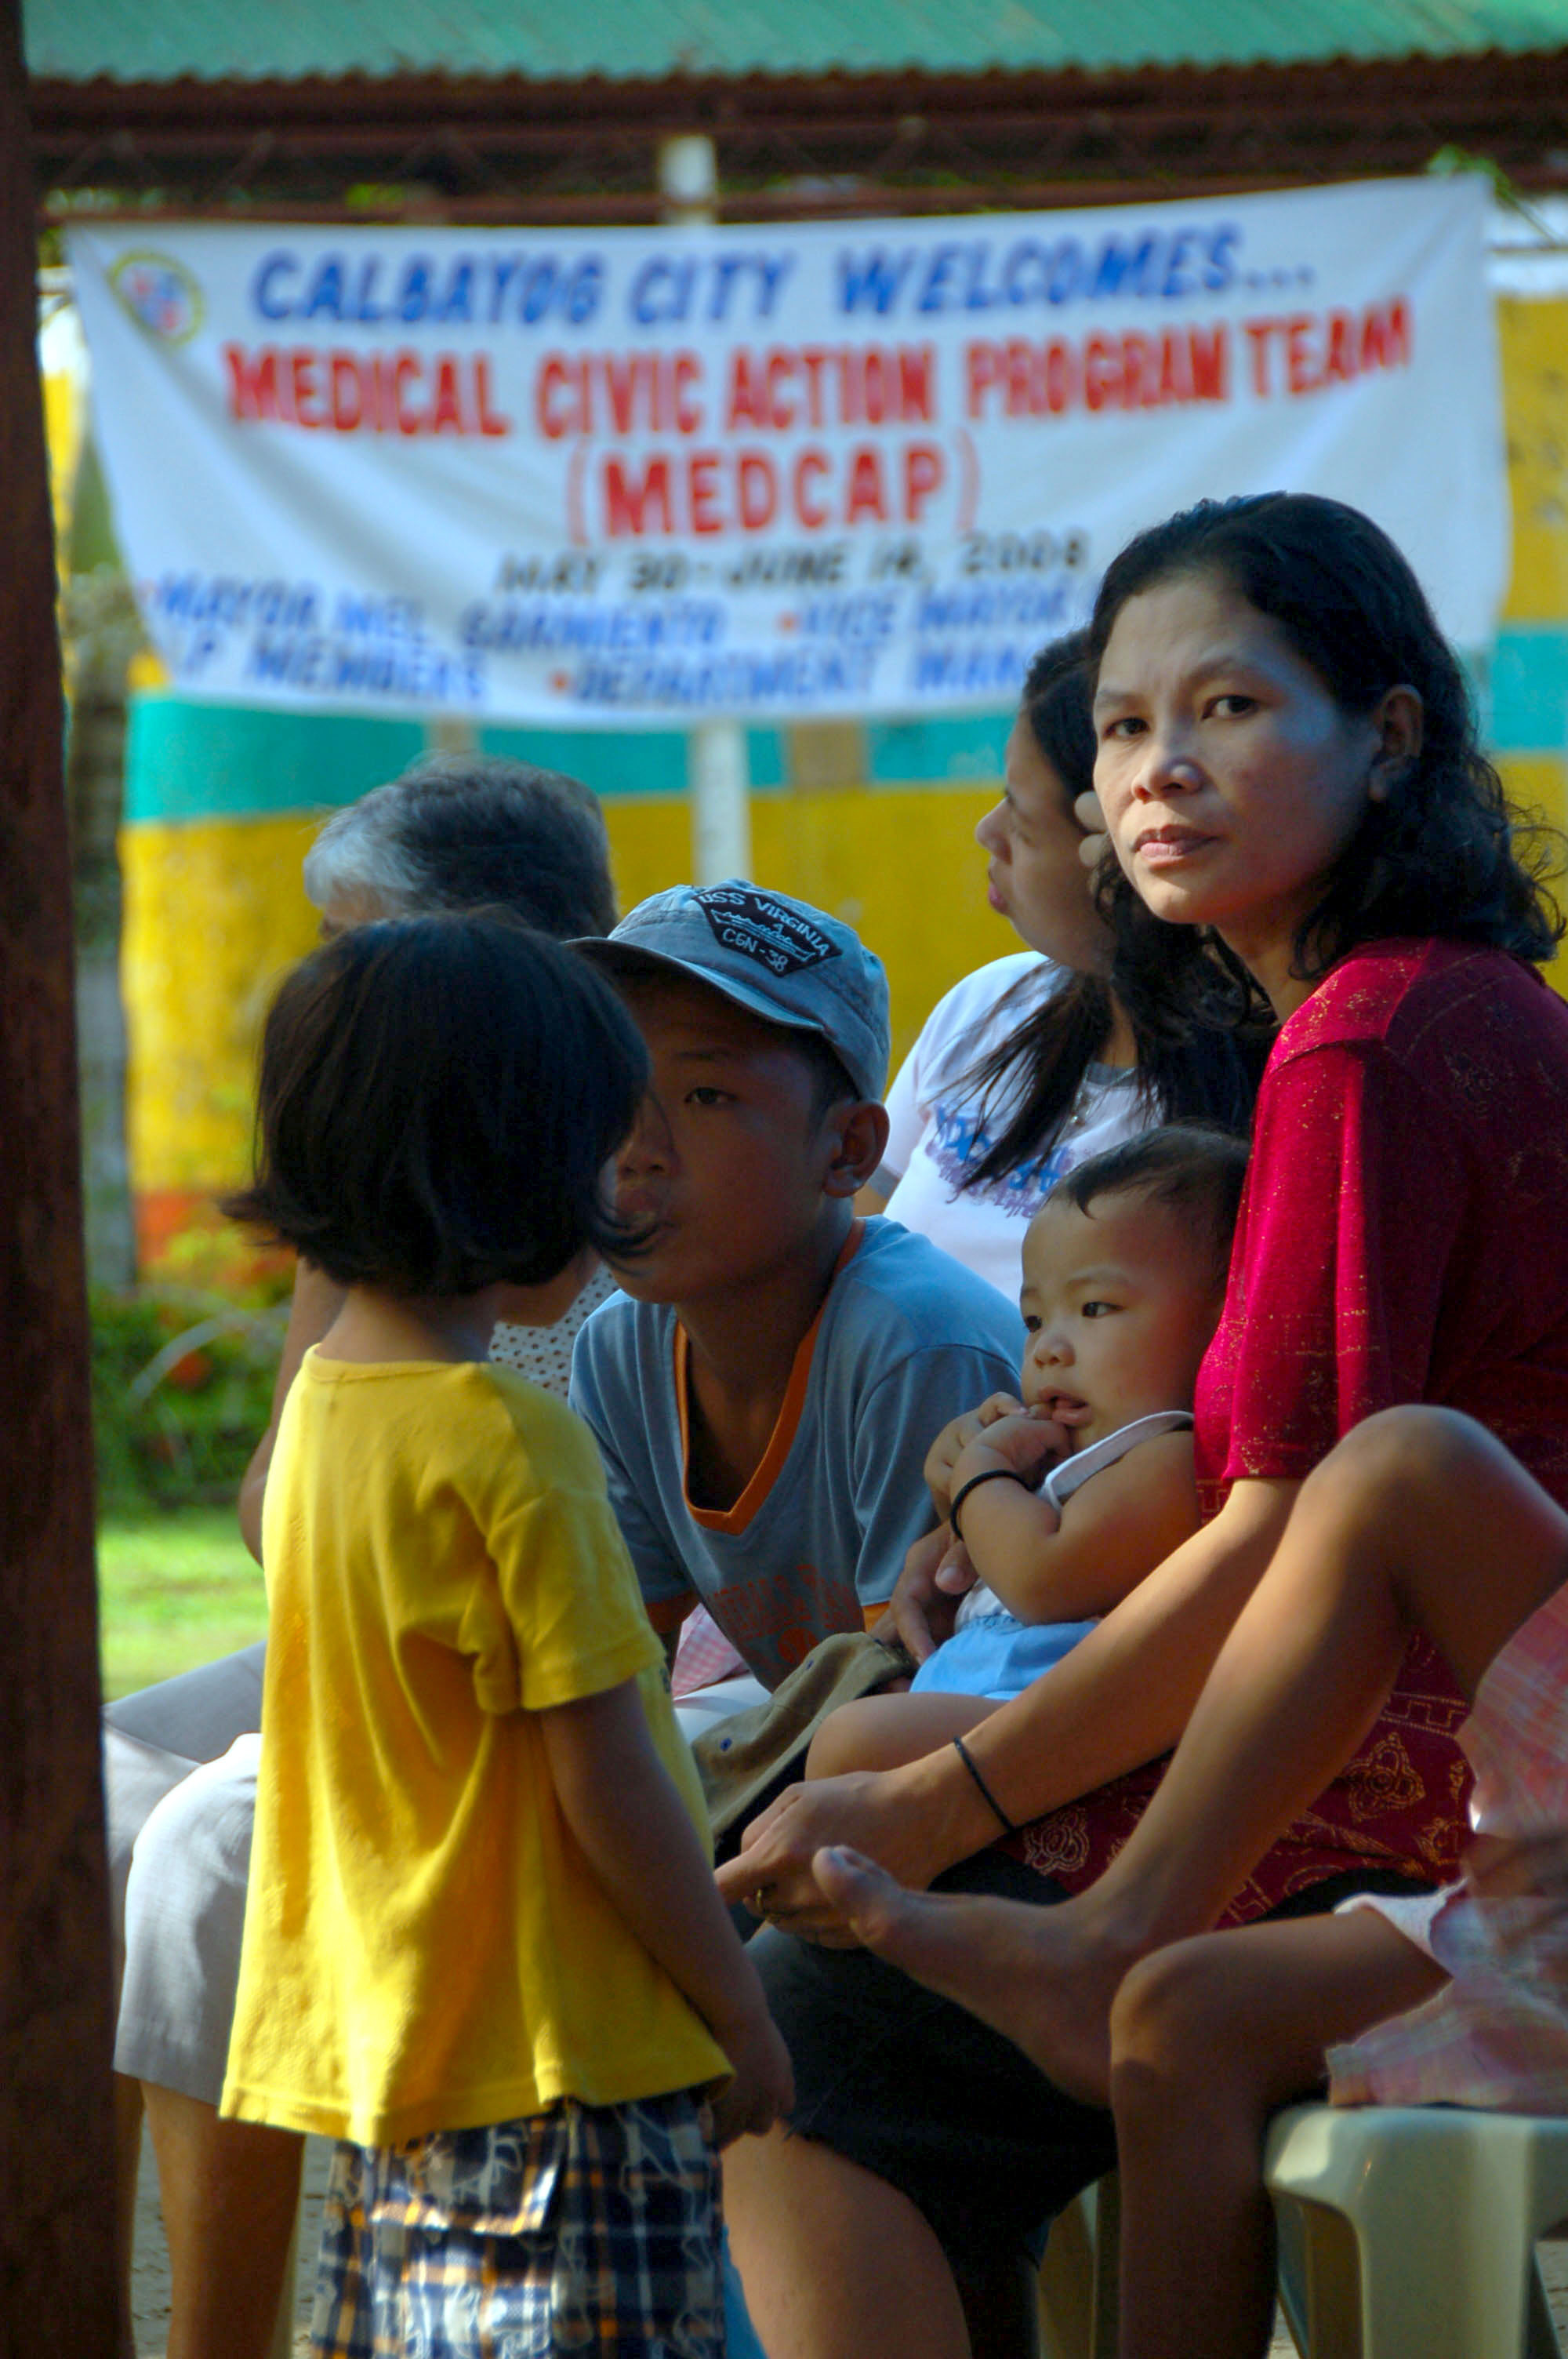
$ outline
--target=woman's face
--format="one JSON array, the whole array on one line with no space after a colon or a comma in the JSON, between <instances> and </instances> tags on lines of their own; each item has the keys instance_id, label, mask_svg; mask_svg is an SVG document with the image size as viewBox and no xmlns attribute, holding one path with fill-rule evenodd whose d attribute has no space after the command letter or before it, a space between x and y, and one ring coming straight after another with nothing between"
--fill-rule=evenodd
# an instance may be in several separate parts
<instances>
[{"instance_id":1,"label":"woman's face","mask_svg":"<svg viewBox=\"0 0 1568 2359\"><path fill-rule=\"evenodd\" d=\"M1129 600L1115 620L1100 668L1096 700L1096 786L1119 864L1152 912L1167 921L1214 926L1281 1006L1276 984L1288 993L1292 939L1363 821L1389 750L1384 704L1370 715L1346 715L1316 672L1295 653L1281 629L1213 573L1173 578Z\"/></svg>"},{"instance_id":2,"label":"woman's face","mask_svg":"<svg viewBox=\"0 0 1568 2359\"><path fill-rule=\"evenodd\" d=\"M1044 756L1027 718L1018 717L1006 747L1003 797L976 825L976 841L988 855L988 897L992 907L1009 919L1025 943L1076 972L1104 973L1109 966L1110 937L1091 898L1091 880L1079 854L1085 833L1074 817L1066 787Z\"/></svg>"}]
</instances>

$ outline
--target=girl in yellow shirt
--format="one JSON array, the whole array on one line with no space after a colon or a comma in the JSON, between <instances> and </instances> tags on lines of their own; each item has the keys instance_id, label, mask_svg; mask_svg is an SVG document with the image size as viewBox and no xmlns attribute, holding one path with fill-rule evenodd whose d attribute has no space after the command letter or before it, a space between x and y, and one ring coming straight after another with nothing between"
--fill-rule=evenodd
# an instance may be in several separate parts
<instances>
[{"instance_id":1,"label":"girl in yellow shirt","mask_svg":"<svg viewBox=\"0 0 1568 2359\"><path fill-rule=\"evenodd\" d=\"M547 1319L560 1278L585 1248L628 1244L600 1193L603 1168L630 1126L646 1073L640 1040L610 989L569 951L500 916L453 914L363 926L326 945L283 984L263 1038L257 1179L228 1209L300 1250L348 1291L335 1325L306 1357L283 1416L264 1510L270 1622L255 1837L224 2113L339 2139L325 2215L312 2348L350 2359L388 2347L465 2359L499 2347L723 2353L716 2146L769 2125L791 2102L788 2060L712 1881L704 1807L590 1436L565 1407L484 1356L495 1318Z\"/></svg>"}]
</instances>

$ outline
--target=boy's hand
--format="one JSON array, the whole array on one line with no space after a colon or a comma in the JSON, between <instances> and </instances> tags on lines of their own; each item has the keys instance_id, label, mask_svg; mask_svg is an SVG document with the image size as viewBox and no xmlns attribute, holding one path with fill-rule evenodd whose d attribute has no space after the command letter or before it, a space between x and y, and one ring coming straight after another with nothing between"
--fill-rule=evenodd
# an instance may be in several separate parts
<instances>
[{"instance_id":1,"label":"boy's hand","mask_svg":"<svg viewBox=\"0 0 1568 2359\"><path fill-rule=\"evenodd\" d=\"M952 1487L955 1492L975 1475L1001 1466L1033 1484L1037 1476L1069 1454L1075 1443L1068 1429L1032 1410L995 1419L967 1443L952 1469Z\"/></svg>"},{"instance_id":2,"label":"boy's hand","mask_svg":"<svg viewBox=\"0 0 1568 2359\"><path fill-rule=\"evenodd\" d=\"M923 1473L939 1514L945 1514L953 1489L952 1471L965 1448L984 1430L999 1420L1023 1413L1023 1403L1014 1396L1000 1392L989 1397L979 1408L950 1421L929 1450Z\"/></svg>"},{"instance_id":3,"label":"boy's hand","mask_svg":"<svg viewBox=\"0 0 1568 2359\"><path fill-rule=\"evenodd\" d=\"M935 1586L942 1596L961 1600L976 1585L979 1577L966 1547L961 1539L953 1539L935 1569Z\"/></svg>"},{"instance_id":4,"label":"boy's hand","mask_svg":"<svg viewBox=\"0 0 1568 2359\"><path fill-rule=\"evenodd\" d=\"M956 1577L959 1559L967 1568L968 1559L959 1543L954 1541L949 1524L944 1522L911 1546L878 1632L896 1636L917 1663L924 1662L953 1631L957 1599L973 1582L972 1571L951 1587L946 1576L950 1565Z\"/></svg>"},{"instance_id":5,"label":"boy's hand","mask_svg":"<svg viewBox=\"0 0 1568 2359\"><path fill-rule=\"evenodd\" d=\"M787 2049L761 1996L757 2007L743 2017L710 2027L730 2060L734 2076L711 2101L716 2140L720 2148L743 2135L763 2135L780 2117L787 2117L795 2099L793 2072Z\"/></svg>"}]
</instances>

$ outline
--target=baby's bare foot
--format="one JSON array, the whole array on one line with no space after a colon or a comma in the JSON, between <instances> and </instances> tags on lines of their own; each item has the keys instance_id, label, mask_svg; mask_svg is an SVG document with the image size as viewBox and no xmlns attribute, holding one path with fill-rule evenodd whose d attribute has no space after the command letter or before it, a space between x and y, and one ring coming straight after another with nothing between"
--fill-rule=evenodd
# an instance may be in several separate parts
<instances>
[{"instance_id":1,"label":"baby's bare foot","mask_svg":"<svg viewBox=\"0 0 1568 2359\"><path fill-rule=\"evenodd\" d=\"M1105 2104L1109 2093L1109 2008L1132 1957L1087 1934L1072 1903L1039 1908L989 1897L910 1892L863 1854L838 1844L816 1852L813 1875L866 1947L969 2011L1014 2043L1062 2090L1083 2102Z\"/></svg>"}]
</instances>

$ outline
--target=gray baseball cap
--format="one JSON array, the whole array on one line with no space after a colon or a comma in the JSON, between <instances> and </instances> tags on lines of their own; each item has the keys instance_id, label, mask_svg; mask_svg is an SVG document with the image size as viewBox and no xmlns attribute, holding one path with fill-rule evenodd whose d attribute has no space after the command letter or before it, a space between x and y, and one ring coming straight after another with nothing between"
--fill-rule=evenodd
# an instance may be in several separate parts
<instances>
[{"instance_id":1,"label":"gray baseball cap","mask_svg":"<svg viewBox=\"0 0 1568 2359\"><path fill-rule=\"evenodd\" d=\"M890 1050L889 997L883 965L848 925L804 902L737 878L711 886L679 886L644 899L605 938L581 938L573 946L611 975L661 968L687 974L769 1023L818 1033L838 1054L861 1098L880 1100L885 1082Z\"/></svg>"}]
</instances>

